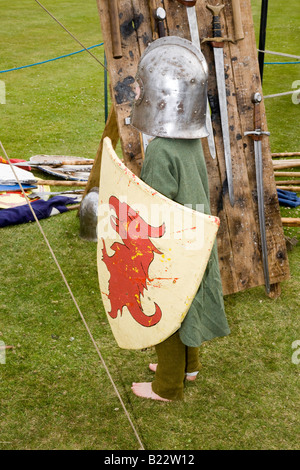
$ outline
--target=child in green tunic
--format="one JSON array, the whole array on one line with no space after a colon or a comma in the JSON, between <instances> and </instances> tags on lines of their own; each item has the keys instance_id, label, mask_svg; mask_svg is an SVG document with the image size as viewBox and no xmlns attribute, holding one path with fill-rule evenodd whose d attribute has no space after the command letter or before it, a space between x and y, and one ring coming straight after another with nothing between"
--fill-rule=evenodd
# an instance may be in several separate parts
<instances>
[{"instance_id":1,"label":"child in green tunic","mask_svg":"<svg viewBox=\"0 0 300 470\"><path fill-rule=\"evenodd\" d=\"M197 293L187 314L179 330L173 335L155 348L158 358L158 366L150 365L151 370L156 371L155 379L152 383L152 391L161 398L172 400L183 398L184 378L190 379L195 377L201 366L199 360L199 346L205 341L230 333L225 314L217 253L217 247L215 242L206 271ZM167 197L181 204L186 204L194 209L200 204L206 214L210 214L208 181L206 167L200 139L173 139L157 137L148 145L140 178L150 186ZM135 386L133 390L141 393L143 387Z\"/></svg>"},{"instance_id":2,"label":"child in green tunic","mask_svg":"<svg viewBox=\"0 0 300 470\"><path fill-rule=\"evenodd\" d=\"M204 342L230 333L225 314L216 243L215 242L202 282L187 314L179 330L163 342L155 346L159 364L150 364L150 369L156 374L152 383L134 383L131 390L138 396L166 401L183 399L184 380L194 380L201 366L199 359L199 346ZM142 128L142 113L137 120L135 113L139 115L141 107L136 106L133 110L133 125L142 131L154 135L161 135L153 139L147 148L140 178L160 193L177 202L197 210L200 206L205 214L210 214L209 187L206 166L200 138L202 129L206 123L196 122L195 131L192 135L188 132L193 126L195 119L191 113L187 113L185 121L169 123L172 109L160 118L159 113L154 124L148 123L148 130ZM172 91L176 97L177 107L180 97L180 83L184 74L179 76L177 87L174 86L174 67L179 67L174 58L178 59L183 70L185 57L182 57L182 48L190 47L193 54L197 54L188 41L176 38L176 47L172 52L173 62L162 73L161 68L162 57L157 63L160 73L165 77L171 69L172 81ZM155 103L155 81L150 83L143 75L148 68L152 74L155 67L153 60L147 65L147 50L145 59L141 59L138 80L142 85L143 96L139 98L140 102L146 101L146 108L142 109L151 121L151 112L149 115L149 102L152 94ZM148 49L154 48L155 56L159 56L160 48L172 45L172 37L162 39L158 47L150 45ZM192 98L196 98L194 89L184 88L184 102L188 102L187 92L191 94ZM160 122L160 132L149 128L156 126L156 122ZM195 83L189 76L186 83ZM202 92L202 102L207 96ZM149 100L144 98L150 96Z\"/></svg>"}]
</instances>

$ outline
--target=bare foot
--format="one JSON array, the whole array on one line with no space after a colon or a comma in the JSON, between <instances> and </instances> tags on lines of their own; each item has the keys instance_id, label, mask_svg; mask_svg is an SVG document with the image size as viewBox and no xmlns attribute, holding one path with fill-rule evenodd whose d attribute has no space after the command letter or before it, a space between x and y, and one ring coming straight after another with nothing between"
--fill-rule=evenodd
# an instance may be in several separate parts
<instances>
[{"instance_id":1,"label":"bare foot","mask_svg":"<svg viewBox=\"0 0 300 470\"><path fill-rule=\"evenodd\" d=\"M192 373L192 375L188 373L187 373L185 377L187 381L192 381L196 380L198 372L194 372L196 373ZM151 363L149 364L149 368L152 372L156 372L157 366L157 364Z\"/></svg>"},{"instance_id":2,"label":"bare foot","mask_svg":"<svg viewBox=\"0 0 300 470\"><path fill-rule=\"evenodd\" d=\"M195 381L197 377L198 371L194 373L186 373L186 376L185 377L187 381Z\"/></svg>"},{"instance_id":3,"label":"bare foot","mask_svg":"<svg viewBox=\"0 0 300 470\"><path fill-rule=\"evenodd\" d=\"M156 372L157 366L157 364L151 363L149 363L149 368L152 372Z\"/></svg>"},{"instance_id":4,"label":"bare foot","mask_svg":"<svg viewBox=\"0 0 300 470\"><path fill-rule=\"evenodd\" d=\"M134 394L140 397L154 399L152 400L168 401L172 401L161 397L155 393L153 391L151 382L147 382L145 383L133 383L131 388Z\"/></svg>"}]
</instances>

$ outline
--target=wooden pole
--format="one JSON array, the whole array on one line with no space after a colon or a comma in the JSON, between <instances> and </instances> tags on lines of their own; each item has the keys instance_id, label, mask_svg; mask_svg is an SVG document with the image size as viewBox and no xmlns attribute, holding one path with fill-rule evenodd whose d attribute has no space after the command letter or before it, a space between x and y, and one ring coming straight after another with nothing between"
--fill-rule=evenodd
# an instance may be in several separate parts
<instances>
[{"instance_id":1,"label":"wooden pole","mask_svg":"<svg viewBox=\"0 0 300 470\"><path fill-rule=\"evenodd\" d=\"M119 15L118 2L117 0L109 0L108 4L109 8L110 21L111 29L111 35L113 50L113 58L118 59L122 58L122 49L120 29Z\"/></svg>"},{"instance_id":2,"label":"wooden pole","mask_svg":"<svg viewBox=\"0 0 300 470\"><path fill-rule=\"evenodd\" d=\"M285 226L296 227L300 227L300 218L282 218L282 224Z\"/></svg>"},{"instance_id":3,"label":"wooden pole","mask_svg":"<svg viewBox=\"0 0 300 470\"><path fill-rule=\"evenodd\" d=\"M109 114L102 136L95 159L94 164L90 173L89 179L86 185L86 188L84 193L82 199L83 200L87 193L94 187L99 187L100 173L102 155L103 141L105 137L109 137L111 139L113 148L116 148L119 139L119 135L117 123L115 110L112 104Z\"/></svg>"},{"instance_id":4,"label":"wooden pole","mask_svg":"<svg viewBox=\"0 0 300 470\"><path fill-rule=\"evenodd\" d=\"M260 246L254 243L251 234L254 228L259 231L257 216L252 196L256 188L255 169L252 162L253 146L244 146L241 139L231 139L232 155L236 184L237 198L244 201L243 205L236 204L234 208L229 204L225 186L226 174L221 126L219 118L214 121L214 135L217 152L216 160L211 159L206 139L203 140L203 148L209 177L212 214L218 214L221 221L221 229L218 235L218 249L223 289L225 295L259 285L263 285L264 279L260 258ZM141 148L138 131L131 126L127 125L132 107L134 84L133 80L136 74L139 59L146 46L151 40L156 27L153 16L154 5L163 6L166 11L165 27L168 35L190 39L190 32L186 6L174 0L122 0L119 4L123 58L117 60L113 58L108 0L97 0L110 80L111 94L115 109L122 148L124 162L130 170L139 176ZM250 105L250 99L254 89L261 92L261 86L251 9L251 0L239 0L245 38L237 43L225 43L226 54L237 59L228 62L226 69L228 92L227 100L231 110L228 123L234 130L235 135L242 134L252 120L253 109ZM274 199L276 188L268 139L264 139L263 143L266 222L267 238L273 239L269 249L269 258L271 277L271 286L276 285L276 295L278 294L277 283L289 278L288 257L283 253L282 259L277 255L278 247L284 247L284 236L281 225L281 218L278 201ZM211 19L206 10L206 1L197 1L196 6L199 35L204 39L211 30ZM202 48L210 69L209 94L212 98L217 96L217 89L215 81L213 53L205 42ZM226 15L222 15L222 21L228 37L234 37L235 30L232 16L231 1L210 3L226 3ZM242 90L243 97L247 97L249 107L244 100L236 100L236 95ZM267 130L264 106L262 102L263 129ZM212 99L212 112L218 114ZM94 163L95 174L100 174L96 168ZM242 274L240 267L242 262L243 267Z\"/></svg>"},{"instance_id":5,"label":"wooden pole","mask_svg":"<svg viewBox=\"0 0 300 470\"><path fill-rule=\"evenodd\" d=\"M271 153L272 157L287 157L296 156L300 156L300 152L289 152L287 153Z\"/></svg>"},{"instance_id":6,"label":"wooden pole","mask_svg":"<svg viewBox=\"0 0 300 470\"><path fill-rule=\"evenodd\" d=\"M296 168L300 167L300 159L299 161L298 159L293 162L289 161L285 162L281 161L276 162L274 160L273 163L274 170L285 169L292 168Z\"/></svg>"},{"instance_id":7,"label":"wooden pole","mask_svg":"<svg viewBox=\"0 0 300 470\"><path fill-rule=\"evenodd\" d=\"M300 177L300 172L279 172L275 171L274 174L275 177Z\"/></svg>"},{"instance_id":8,"label":"wooden pole","mask_svg":"<svg viewBox=\"0 0 300 470\"><path fill-rule=\"evenodd\" d=\"M39 185L58 186L66 186L70 187L74 186L78 187L84 187L87 185L87 181L73 181L67 180L69 181L63 180L38 180L37 184Z\"/></svg>"},{"instance_id":9,"label":"wooden pole","mask_svg":"<svg viewBox=\"0 0 300 470\"><path fill-rule=\"evenodd\" d=\"M235 33L235 41L239 40L244 39L244 34L242 21L240 5L240 0L232 0L232 5L233 17Z\"/></svg>"},{"instance_id":10,"label":"wooden pole","mask_svg":"<svg viewBox=\"0 0 300 470\"><path fill-rule=\"evenodd\" d=\"M268 0L262 0L261 9L260 27L259 44L259 50L261 51L265 51L266 35L267 22L268 8ZM265 55L264 52L260 52L259 51L258 57L261 80L261 84L263 82L264 60Z\"/></svg>"},{"instance_id":11,"label":"wooden pole","mask_svg":"<svg viewBox=\"0 0 300 470\"><path fill-rule=\"evenodd\" d=\"M276 188L279 189L284 190L298 192L299 194L300 190L300 186L281 186L277 185ZM278 182L277 183L278 185Z\"/></svg>"},{"instance_id":12,"label":"wooden pole","mask_svg":"<svg viewBox=\"0 0 300 470\"><path fill-rule=\"evenodd\" d=\"M277 184L284 185L300 185L300 180L276 180L276 184L279 185Z\"/></svg>"}]
</instances>

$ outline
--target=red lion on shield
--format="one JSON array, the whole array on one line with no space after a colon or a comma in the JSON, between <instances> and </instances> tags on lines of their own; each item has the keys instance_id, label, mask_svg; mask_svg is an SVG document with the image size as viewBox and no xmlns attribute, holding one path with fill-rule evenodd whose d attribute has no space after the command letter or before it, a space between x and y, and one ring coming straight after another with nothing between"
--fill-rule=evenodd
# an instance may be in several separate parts
<instances>
[{"instance_id":1,"label":"red lion on shield","mask_svg":"<svg viewBox=\"0 0 300 470\"><path fill-rule=\"evenodd\" d=\"M109 293L108 297L111 303L111 310L109 314L112 318L116 318L119 310L122 316L122 308L126 306L134 319L141 325L147 327L154 326L160 321L162 314L160 307L155 303L155 312L152 316L144 314L141 304L141 296L147 287L147 280L149 280L149 267L154 258L154 253L162 254L154 245L149 237L154 238L159 238L163 236L165 232L165 226L164 222L160 227L153 227L146 222L125 202L121 203L117 197L111 196L109 200L110 208L115 211L116 216L111 216L110 222L114 230L119 234L122 239L123 243L114 242L110 248L115 252L112 256L108 256L104 240L102 250L104 263L105 263L110 274L109 285Z\"/></svg>"}]
</instances>

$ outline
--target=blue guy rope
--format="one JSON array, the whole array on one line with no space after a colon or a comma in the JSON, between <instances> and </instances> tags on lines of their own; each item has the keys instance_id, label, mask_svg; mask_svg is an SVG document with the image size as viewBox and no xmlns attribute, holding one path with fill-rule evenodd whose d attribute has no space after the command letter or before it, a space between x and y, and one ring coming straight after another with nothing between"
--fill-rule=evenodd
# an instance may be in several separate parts
<instances>
[{"instance_id":1,"label":"blue guy rope","mask_svg":"<svg viewBox=\"0 0 300 470\"><path fill-rule=\"evenodd\" d=\"M20 70L26 68L44 64L50 62L58 60L64 58L68 57L81 53L85 51L85 49L83 49L78 51L77 51L51 59L27 65L9 69L0 71L0 73L4 73L13 71ZM86 48L89 50L103 45L105 43L101 43L96 45Z\"/></svg>"}]
</instances>

